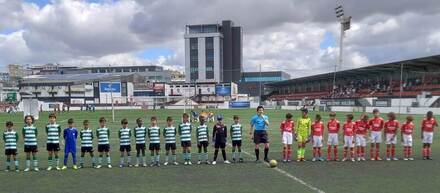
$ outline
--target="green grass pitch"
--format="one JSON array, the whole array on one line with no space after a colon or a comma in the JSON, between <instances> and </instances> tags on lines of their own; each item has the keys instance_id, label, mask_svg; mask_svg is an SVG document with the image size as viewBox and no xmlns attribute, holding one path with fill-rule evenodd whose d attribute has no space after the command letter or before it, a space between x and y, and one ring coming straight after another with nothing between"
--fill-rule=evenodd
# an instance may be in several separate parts
<instances>
[{"instance_id":1,"label":"green grass pitch","mask_svg":"<svg viewBox=\"0 0 440 193\"><path fill-rule=\"evenodd\" d=\"M395 192L399 193L410 192L438 192L440 187L440 139L436 133L434 140L432 161L421 161L420 122L423 116L415 116L416 130L414 134L414 144L413 149L416 160L412 161L349 162L310 162L298 163L278 164L278 169L272 169L261 163L255 164L253 154L253 145L249 137L245 135L243 146L244 151L249 152L252 156L245 155L246 162L241 164L224 165L220 156L220 163L216 165L169 166L140 168L104 168L98 169L86 168L75 171L70 169L63 171L45 171L47 164L47 153L45 149L46 135L43 128L47 121L48 112L43 112L36 124L39 130L39 150L38 155L41 172L0 172L0 192L30 192L39 193L64 192L171 192L253 192L317 192L285 175L291 175L311 186L328 193L355 192L365 192L384 193ZM123 118L128 118L131 129L135 124L135 118L142 117L147 125L151 116L158 116L160 126L164 126L166 117L170 116L179 121L183 110L117 110L115 123L108 122L108 126L111 130L111 153L113 166L117 166L119 161L119 142L117 138L117 131L120 127L119 121ZM270 153L270 158L279 160L281 156L281 139L278 127L287 111L281 110L266 110L266 114L270 117L270 123L269 137L271 142ZM102 116L111 121L111 111L84 112L74 111L58 114L58 121L64 129L68 118L74 118L80 130L83 119L89 119L94 129L98 126L98 118ZM233 115L240 115L242 123L245 127L245 134L248 133L250 117L255 113L255 109L237 110L215 110L215 114L223 114L226 124L231 125ZM23 124L22 114L0 114L0 122L3 127L7 120L13 121L20 135L19 148L19 156L21 171L24 167L23 140L21 136L21 128ZM0 157L0 168L4 169L6 159L3 152L3 139L0 143L2 150ZM193 139L193 162L197 160L195 141ZM178 161L182 161L180 142L178 142ZM401 158L402 148L399 142L396 154ZM308 143L306 158L311 158L311 147ZM289 111L294 114L295 121L301 114L297 111ZM338 119L344 121L345 113L338 113ZM213 146L209 146L209 155L212 159ZM386 150L383 143L381 152L382 158ZM228 158L231 158L231 148L227 147ZM326 121L328 117L326 111L321 113ZM90 159L86 156L86 166L90 166ZM294 144L292 155L296 155L296 145ZM405 116L401 114L398 121L403 121ZM340 158L342 153L342 143L340 143ZM163 162L164 149L160 160ZM311 111L310 116L314 117L315 113ZM355 113L356 120L360 113ZM134 138L131 144L134 148ZM210 123L210 130L214 123ZM134 150L131 155L136 155Z\"/></svg>"}]
</instances>

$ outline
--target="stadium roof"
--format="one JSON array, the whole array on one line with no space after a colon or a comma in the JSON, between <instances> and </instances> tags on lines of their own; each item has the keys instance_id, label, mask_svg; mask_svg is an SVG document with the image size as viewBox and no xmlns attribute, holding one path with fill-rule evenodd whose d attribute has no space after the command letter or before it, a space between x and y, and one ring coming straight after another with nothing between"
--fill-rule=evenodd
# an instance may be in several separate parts
<instances>
[{"instance_id":1,"label":"stadium roof","mask_svg":"<svg viewBox=\"0 0 440 193\"><path fill-rule=\"evenodd\" d=\"M401 69L401 64L403 64L405 70L416 71L422 71L426 72L433 68L440 68L440 55L435 55L431 56L413 59L395 62L387 63L358 68L340 71L337 72L337 77L340 77L342 75L346 78L356 78L366 76L370 76L378 73L389 72L394 72ZM334 72L330 72L328 73L320 74L311 76L296 78L288 80L268 83L264 85L271 86L283 86L298 83L324 80L333 79Z\"/></svg>"},{"instance_id":2,"label":"stadium roof","mask_svg":"<svg viewBox=\"0 0 440 193\"><path fill-rule=\"evenodd\" d=\"M20 81L20 85L27 85L48 84L78 84L91 82L98 81L105 81L116 80L129 75L124 75L109 73L98 73L96 74L74 74L40 75L33 75L25 77ZM136 73L134 73L130 74L131 75Z\"/></svg>"}]
</instances>

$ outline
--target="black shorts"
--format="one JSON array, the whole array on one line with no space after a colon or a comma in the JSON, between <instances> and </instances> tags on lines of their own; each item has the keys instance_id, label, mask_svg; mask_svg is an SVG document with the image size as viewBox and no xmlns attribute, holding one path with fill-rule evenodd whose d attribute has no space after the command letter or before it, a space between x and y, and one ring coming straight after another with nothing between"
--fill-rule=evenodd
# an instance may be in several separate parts
<instances>
[{"instance_id":1,"label":"black shorts","mask_svg":"<svg viewBox=\"0 0 440 193\"><path fill-rule=\"evenodd\" d=\"M121 151L119 152L130 152L131 150L131 145L121 145L119 150Z\"/></svg>"},{"instance_id":2,"label":"black shorts","mask_svg":"<svg viewBox=\"0 0 440 193\"><path fill-rule=\"evenodd\" d=\"M8 155L6 156L11 155L17 155L17 149L6 149L5 151L5 155Z\"/></svg>"},{"instance_id":3,"label":"black shorts","mask_svg":"<svg viewBox=\"0 0 440 193\"><path fill-rule=\"evenodd\" d=\"M150 143L149 146L149 150L152 151L156 150L160 150L160 143Z\"/></svg>"},{"instance_id":4,"label":"black shorts","mask_svg":"<svg viewBox=\"0 0 440 193\"><path fill-rule=\"evenodd\" d=\"M140 150L145 151L146 147L145 143L141 144L136 144L136 151L142 151Z\"/></svg>"},{"instance_id":5,"label":"black shorts","mask_svg":"<svg viewBox=\"0 0 440 193\"><path fill-rule=\"evenodd\" d=\"M182 141L181 144L182 147L191 147L191 141Z\"/></svg>"},{"instance_id":6,"label":"black shorts","mask_svg":"<svg viewBox=\"0 0 440 193\"><path fill-rule=\"evenodd\" d=\"M92 153L94 151L93 148L94 147L81 147L81 152L84 153Z\"/></svg>"},{"instance_id":7,"label":"black shorts","mask_svg":"<svg viewBox=\"0 0 440 193\"><path fill-rule=\"evenodd\" d=\"M232 146L234 147L238 147L236 146L241 147L242 145L242 140L235 140L237 141L232 141Z\"/></svg>"},{"instance_id":8,"label":"black shorts","mask_svg":"<svg viewBox=\"0 0 440 193\"><path fill-rule=\"evenodd\" d=\"M255 131L254 134L254 142L255 144L264 143L269 143L268 136L266 131Z\"/></svg>"},{"instance_id":9,"label":"black shorts","mask_svg":"<svg viewBox=\"0 0 440 193\"><path fill-rule=\"evenodd\" d=\"M110 145L108 144L100 144L102 145L98 145L98 152L109 152L110 150Z\"/></svg>"},{"instance_id":10,"label":"black shorts","mask_svg":"<svg viewBox=\"0 0 440 193\"><path fill-rule=\"evenodd\" d=\"M165 146L165 150L167 151L172 150L176 150L176 144L174 143L166 143Z\"/></svg>"},{"instance_id":11,"label":"black shorts","mask_svg":"<svg viewBox=\"0 0 440 193\"><path fill-rule=\"evenodd\" d=\"M201 147L207 148L209 146L209 142L207 141L201 141L203 142L198 142L197 145L198 148L203 148Z\"/></svg>"},{"instance_id":12,"label":"black shorts","mask_svg":"<svg viewBox=\"0 0 440 193\"><path fill-rule=\"evenodd\" d=\"M218 143L216 142L214 146L215 146L216 149L220 148L223 149L226 147L226 143Z\"/></svg>"},{"instance_id":13,"label":"black shorts","mask_svg":"<svg viewBox=\"0 0 440 193\"><path fill-rule=\"evenodd\" d=\"M36 145L25 145L24 148L24 152L28 153L32 152L34 153L38 152L38 149Z\"/></svg>"},{"instance_id":14,"label":"black shorts","mask_svg":"<svg viewBox=\"0 0 440 193\"><path fill-rule=\"evenodd\" d=\"M47 143L47 147L46 150L51 152L52 151L58 151L60 150L60 146L59 143Z\"/></svg>"}]
</instances>

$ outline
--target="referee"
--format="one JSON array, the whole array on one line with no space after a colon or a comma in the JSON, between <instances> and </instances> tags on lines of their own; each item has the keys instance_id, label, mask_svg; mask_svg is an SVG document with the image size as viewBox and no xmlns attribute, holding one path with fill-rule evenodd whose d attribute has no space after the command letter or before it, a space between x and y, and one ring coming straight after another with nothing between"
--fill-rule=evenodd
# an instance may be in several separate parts
<instances>
[{"instance_id":1,"label":"referee","mask_svg":"<svg viewBox=\"0 0 440 193\"><path fill-rule=\"evenodd\" d=\"M251 128L249 134L251 138L254 142L255 144L255 150L256 162L259 162L259 153L260 155L259 147L260 143L264 143L265 147L264 152L264 161L269 162L268 156L269 148L269 142L267 133L267 129L269 124L269 120L268 116L264 115L264 107L260 105L260 106L257 107L257 114L252 117L250 123Z\"/></svg>"}]
</instances>

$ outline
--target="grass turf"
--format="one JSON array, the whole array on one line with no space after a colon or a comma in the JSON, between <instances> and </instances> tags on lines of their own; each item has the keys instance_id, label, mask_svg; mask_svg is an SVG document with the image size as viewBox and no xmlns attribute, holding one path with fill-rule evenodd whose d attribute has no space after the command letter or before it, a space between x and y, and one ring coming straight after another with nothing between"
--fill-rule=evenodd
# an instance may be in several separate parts
<instances>
[{"instance_id":1,"label":"grass turf","mask_svg":"<svg viewBox=\"0 0 440 193\"><path fill-rule=\"evenodd\" d=\"M0 192L132 192L314 192L311 189L262 164L255 164L252 156L244 155L247 162L242 164L208 166L204 165L182 166L163 166L159 168L129 168L97 169L87 168L76 171L70 169L65 171L46 171L23 173L7 172L0 172L1 187ZM340 162L298 163L279 164L279 168L326 192L437 192L440 185L439 157L438 136L434 136L433 153L433 161L421 161L421 144L419 128L420 122L423 116L415 116L416 131L414 135L414 150L415 161L392 161L344 163ZM127 118L131 127L135 126L135 118L143 117L147 125L151 116L158 116L160 126L164 125L167 116L171 116L176 120L180 120L182 110L151 110L147 111L135 110L117 110L115 123L108 122L108 126L111 130L111 153L113 166L117 166L119 162L119 143L117 137L117 132L120 127L119 121L123 118ZM271 121L269 133L271 144L271 150L270 157L279 160L281 156L281 139L278 127L287 111L279 110L265 110ZM231 124L233 115L240 115L244 129L243 150L253 155L253 144L247 135L249 128L250 117L256 112L252 109L240 110L215 110L215 114L223 114L227 125ZM84 112L73 111L59 114L58 121L64 128L68 118L74 118L80 130L83 119L90 119L93 128L97 128L99 117L103 116L111 121L111 111ZM36 124L39 129L39 151L38 155L40 169L45 169L47 165L47 153L45 149L46 135L43 129L47 121L47 112L41 114ZM15 129L20 133L19 152L20 168L24 168L25 160L21 135L22 115L0 114L0 123L4 125L8 119L15 123ZM3 170L5 164L5 157L3 152L0 156L0 166ZM195 140L193 140L193 162L197 159ZM346 113L338 113L337 118L343 122ZM306 157L311 158L311 147L308 143ZM399 143L396 151L399 156L403 153ZM301 115L298 111L288 111L294 114L295 119ZM90 158L86 155L86 165L90 166ZM213 147L209 146L209 152L212 159ZM228 158L231 158L230 148L227 148ZM397 118L402 122L405 116L403 115ZM385 153L385 147L383 143L381 154ZM327 119L327 113L321 112L324 118ZM182 152L178 141L178 153ZM161 158L163 163L164 150L162 150ZM311 111L310 116L314 117L315 113ZM135 156L135 151L132 152L133 161ZM181 163L181 154L177 158ZM339 151L341 156L342 150L342 144ZM356 119L360 115L355 113ZM214 123L210 123L210 129ZM3 140L0 145L3 147Z\"/></svg>"}]
</instances>

